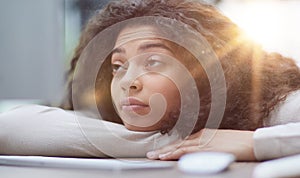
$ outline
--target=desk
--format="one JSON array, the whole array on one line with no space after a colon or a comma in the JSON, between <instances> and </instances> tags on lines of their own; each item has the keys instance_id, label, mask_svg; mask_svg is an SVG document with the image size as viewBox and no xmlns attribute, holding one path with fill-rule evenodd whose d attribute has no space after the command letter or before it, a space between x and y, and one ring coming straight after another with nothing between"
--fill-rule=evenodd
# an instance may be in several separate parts
<instances>
[{"instance_id":1,"label":"desk","mask_svg":"<svg viewBox=\"0 0 300 178\"><path fill-rule=\"evenodd\" d=\"M76 169L48 168L26 167L22 167L6 166L0 165L0 177L3 178L49 178L77 178L81 177L88 178L118 178L122 177L127 178L185 178L219 178L251 178L253 169L259 163L251 163L243 162L233 163L227 170L222 173L213 175L193 175L185 174L179 171L176 166L177 162L174 160L174 168L158 169L132 170L118 171L106 171L98 170Z\"/></svg>"}]
</instances>

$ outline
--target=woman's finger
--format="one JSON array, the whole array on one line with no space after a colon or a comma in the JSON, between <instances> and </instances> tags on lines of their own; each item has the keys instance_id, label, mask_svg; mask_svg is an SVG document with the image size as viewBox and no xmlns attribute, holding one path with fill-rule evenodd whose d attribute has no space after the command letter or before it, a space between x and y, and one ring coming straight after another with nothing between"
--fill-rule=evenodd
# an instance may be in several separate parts
<instances>
[{"instance_id":1,"label":"woman's finger","mask_svg":"<svg viewBox=\"0 0 300 178\"><path fill-rule=\"evenodd\" d=\"M172 152L169 152L164 154L160 154L159 157L160 160L166 160L164 161L171 160L175 160L179 159L182 155L189 153L201 151L199 150L201 149L197 146L188 146L186 147L182 147Z\"/></svg>"},{"instance_id":2,"label":"woman's finger","mask_svg":"<svg viewBox=\"0 0 300 178\"><path fill-rule=\"evenodd\" d=\"M177 150L183 147L188 147L197 146L199 145L199 141L198 139L195 139L191 140L185 140L176 142L170 145L164 147L160 149L152 151L147 153L147 157L150 159L160 159L159 156L160 155L169 154L176 151Z\"/></svg>"},{"instance_id":3,"label":"woman's finger","mask_svg":"<svg viewBox=\"0 0 300 178\"><path fill-rule=\"evenodd\" d=\"M162 148L157 150L151 151L147 153L147 157L150 159L160 159L159 156L159 155L170 154L170 153L175 151L179 149L180 148L184 147L199 146L200 144L200 140L202 133L206 130L204 129L201 130L189 136L183 140L176 141L175 143L168 145Z\"/></svg>"},{"instance_id":4,"label":"woman's finger","mask_svg":"<svg viewBox=\"0 0 300 178\"><path fill-rule=\"evenodd\" d=\"M159 149L148 152L146 156L150 159L159 159L158 155L159 156L161 154L162 154L174 151L178 148L178 145L181 145L182 140L178 140L180 141L176 141L176 142L169 145L163 147Z\"/></svg>"}]
</instances>

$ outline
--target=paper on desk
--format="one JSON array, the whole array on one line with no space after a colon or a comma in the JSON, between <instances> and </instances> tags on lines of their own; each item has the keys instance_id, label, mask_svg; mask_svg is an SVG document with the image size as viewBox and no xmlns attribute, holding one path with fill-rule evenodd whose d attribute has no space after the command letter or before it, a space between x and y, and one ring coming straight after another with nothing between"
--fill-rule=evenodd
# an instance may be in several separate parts
<instances>
[{"instance_id":1,"label":"paper on desk","mask_svg":"<svg viewBox=\"0 0 300 178\"><path fill-rule=\"evenodd\" d=\"M65 168L73 168L88 169L111 170L124 170L145 169L149 169L168 168L173 167L174 163L170 162L151 161L146 160L140 161L127 160L107 159L100 159L78 158L70 158L54 157L32 156L0 156L0 165L20 166L41 167Z\"/></svg>"}]
</instances>

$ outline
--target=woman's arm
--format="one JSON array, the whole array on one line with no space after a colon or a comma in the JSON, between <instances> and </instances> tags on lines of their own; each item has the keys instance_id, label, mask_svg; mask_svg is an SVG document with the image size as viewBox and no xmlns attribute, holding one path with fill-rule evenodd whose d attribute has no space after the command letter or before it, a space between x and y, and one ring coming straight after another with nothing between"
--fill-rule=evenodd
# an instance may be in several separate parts
<instances>
[{"instance_id":1,"label":"woman's arm","mask_svg":"<svg viewBox=\"0 0 300 178\"><path fill-rule=\"evenodd\" d=\"M257 159L262 160L277 158L294 154L300 153L300 89L288 95L285 101L279 104L272 112L269 118L265 120L265 124L266 128L259 129L255 131L254 136L255 145L254 149Z\"/></svg>"},{"instance_id":2,"label":"woman's arm","mask_svg":"<svg viewBox=\"0 0 300 178\"><path fill-rule=\"evenodd\" d=\"M253 131L228 130L204 129L188 137L182 141L178 141L170 145L166 146L161 149L147 153L147 157L150 159L173 160L179 159L182 155L193 152L209 151L224 152L230 153L235 155L237 160L250 161L255 161L256 159L254 155L254 151L253 149L254 145L253 136Z\"/></svg>"},{"instance_id":3,"label":"woman's arm","mask_svg":"<svg viewBox=\"0 0 300 178\"><path fill-rule=\"evenodd\" d=\"M183 141L180 141L153 152L150 152L146 155L151 159L160 159L164 160L177 159L184 154L192 152L203 151L218 151L232 153L237 157L237 160L247 160L247 161L272 159L300 153L300 89L290 94L285 101L276 107L269 118L264 121L267 127L259 129L254 132L250 131L230 130L211 130L207 133L215 132L208 142L203 145L203 134L210 129L205 129L189 137Z\"/></svg>"},{"instance_id":4,"label":"woman's arm","mask_svg":"<svg viewBox=\"0 0 300 178\"><path fill-rule=\"evenodd\" d=\"M97 156L101 157L105 155L94 148L87 142L76 123L76 118L69 113L58 108L53 108L35 105L30 105L26 106L22 106L8 112L2 113L0 116L1 143L0 148L0 154L21 155L31 155L62 156Z\"/></svg>"},{"instance_id":5,"label":"woman's arm","mask_svg":"<svg viewBox=\"0 0 300 178\"><path fill-rule=\"evenodd\" d=\"M81 116L77 115L70 111L66 111L58 108L35 105L29 105L20 107L5 113L0 113L0 154L19 155L34 155L57 156L88 157L104 157L108 156L119 157L144 157L147 151L155 149L164 144L170 143L171 139L156 132L134 132L127 130L124 126L117 124Z\"/></svg>"},{"instance_id":6,"label":"woman's arm","mask_svg":"<svg viewBox=\"0 0 300 178\"><path fill-rule=\"evenodd\" d=\"M57 108L34 105L30 105L17 108L11 111L0 114L0 154L21 155L69 156L78 157L104 157L108 155L116 157L144 157L147 151L154 150L175 140L176 137L161 136L159 133L147 132L135 132L129 131L121 125L80 116L70 112ZM191 136L185 140L165 147L153 153L149 153L148 157L152 159L158 159L159 154L162 160L177 159L182 155L189 152L202 151L220 151L229 152L235 154L239 160L257 160L270 159L300 153L300 123L289 124L259 129L254 132L249 131L227 130L217 130L213 138L206 145L199 147L200 140L204 130L201 131Z\"/></svg>"},{"instance_id":7,"label":"woman's arm","mask_svg":"<svg viewBox=\"0 0 300 178\"><path fill-rule=\"evenodd\" d=\"M177 142L163 148L147 154L148 158L152 159L171 160L179 158L186 153L202 151L217 151L230 153L234 154L239 161L247 161L264 160L277 158L295 154L300 154L300 123L289 123L291 124L282 125L259 129L254 132L250 131L230 130L210 130L215 133L207 143L202 145L203 141L202 134L209 129L205 129L189 137L183 141Z\"/></svg>"},{"instance_id":8,"label":"woman's arm","mask_svg":"<svg viewBox=\"0 0 300 178\"><path fill-rule=\"evenodd\" d=\"M293 123L282 125L259 129L255 131L254 136L254 149L255 155L258 160L265 160L277 158L291 155L300 153L300 122L296 123Z\"/></svg>"}]
</instances>

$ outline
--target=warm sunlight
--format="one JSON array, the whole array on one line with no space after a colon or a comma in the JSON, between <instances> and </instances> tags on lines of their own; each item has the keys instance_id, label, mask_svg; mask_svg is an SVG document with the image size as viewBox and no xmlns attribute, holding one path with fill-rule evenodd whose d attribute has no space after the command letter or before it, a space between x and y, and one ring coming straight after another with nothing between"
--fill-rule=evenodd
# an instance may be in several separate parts
<instances>
[{"instance_id":1,"label":"warm sunlight","mask_svg":"<svg viewBox=\"0 0 300 178\"><path fill-rule=\"evenodd\" d=\"M251 1L227 0L220 4L219 8L223 13L227 15L236 23L242 28L243 28L248 35L257 42L261 44L265 49L272 51L277 51L289 56L295 58L300 62L300 53L298 49L300 42L299 32L300 30L300 26L298 22L300 18L300 14L298 10L300 7L300 2L295 0L283 1L273 0Z\"/></svg>"},{"instance_id":2,"label":"warm sunlight","mask_svg":"<svg viewBox=\"0 0 300 178\"><path fill-rule=\"evenodd\" d=\"M251 36L254 40L263 44L270 45L274 39L277 35L278 34L282 33L281 30L284 30L283 29L278 22L281 18L280 13L281 10L278 5L274 6L270 6L270 4L266 2L265 3L259 2L261 3L254 3L244 4L247 6L241 14L236 16L237 23L245 30L247 34Z\"/></svg>"}]
</instances>

